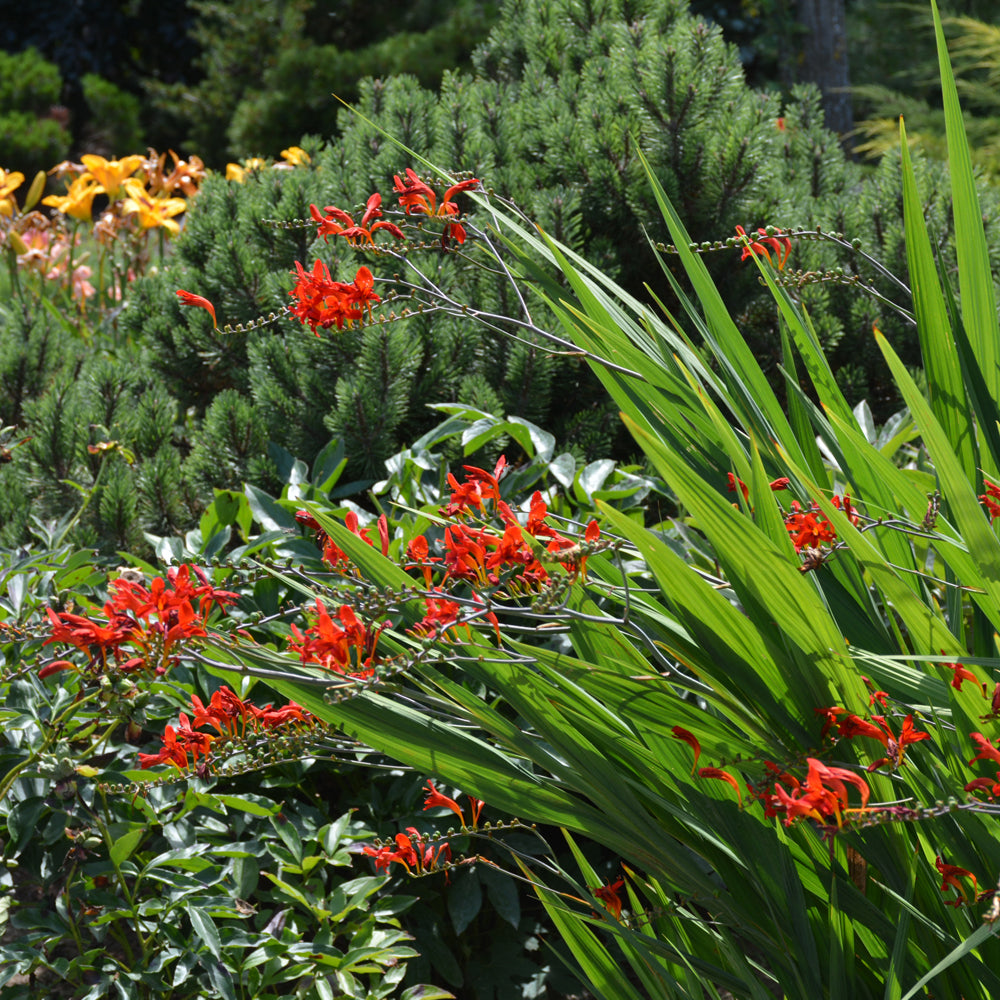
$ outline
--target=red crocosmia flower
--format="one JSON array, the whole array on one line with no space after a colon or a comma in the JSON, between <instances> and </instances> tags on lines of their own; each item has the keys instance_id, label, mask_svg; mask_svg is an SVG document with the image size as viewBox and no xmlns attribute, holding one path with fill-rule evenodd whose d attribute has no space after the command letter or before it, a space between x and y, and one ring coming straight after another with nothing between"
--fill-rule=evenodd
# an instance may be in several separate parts
<instances>
[{"instance_id":1,"label":"red crocosmia flower","mask_svg":"<svg viewBox=\"0 0 1000 1000\"><path fill-rule=\"evenodd\" d=\"M714 767L705 767L698 770L698 776L702 778L711 778L725 781L733 787L737 794L740 806L742 807L742 795L738 783L734 777L721 769Z\"/></svg>"},{"instance_id":2,"label":"red crocosmia flower","mask_svg":"<svg viewBox=\"0 0 1000 1000\"><path fill-rule=\"evenodd\" d=\"M913 727L913 717L911 713L904 718L898 741L894 736L882 715L872 715L872 721L877 724L880 731L877 735L868 732L862 735L872 735L883 743L887 751L887 757L881 759L868 766L867 770L872 771L885 764L889 764L895 770L902 765L905 753L905 747L910 744L931 738L931 734L924 732L916 732Z\"/></svg>"},{"instance_id":3,"label":"red crocosmia flower","mask_svg":"<svg viewBox=\"0 0 1000 1000\"><path fill-rule=\"evenodd\" d=\"M832 525L815 505L808 513L802 510L797 501L792 501L790 512L785 515L785 523L797 553L805 549L819 548L822 544L832 544L836 539L836 533Z\"/></svg>"},{"instance_id":4,"label":"red crocosmia flower","mask_svg":"<svg viewBox=\"0 0 1000 1000\"><path fill-rule=\"evenodd\" d=\"M448 578L462 579L485 584L488 578L486 565L487 547L491 540L485 531L471 530L460 524L455 524L445 528L444 541L444 559Z\"/></svg>"},{"instance_id":5,"label":"red crocosmia flower","mask_svg":"<svg viewBox=\"0 0 1000 1000\"><path fill-rule=\"evenodd\" d=\"M499 481L506 469L507 463L505 456L501 456L496 465L492 474L480 468L467 465L463 467L467 474L465 484L459 484L452 474L448 473L447 480L453 491L448 506L440 512L442 516L453 517L457 514L464 514L471 506L481 511L483 507L483 501L489 499L496 501L500 500Z\"/></svg>"},{"instance_id":6,"label":"red crocosmia flower","mask_svg":"<svg viewBox=\"0 0 1000 1000\"><path fill-rule=\"evenodd\" d=\"M196 694L191 696L194 712L193 727L209 725L216 729L220 736L243 737L248 731L257 732L273 729L293 723L301 723L308 726L315 724L316 718L294 702L277 709L269 704L261 708L248 701L240 699L228 686L222 686L214 693L207 707Z\"/></svg>"},{"instance_id":7,"label":"red crocosmia flower","mask_svg":"<svg viewBox=\"0 0 1000 1000\"><path fill-rule=\"evenodd\" d=\"M299 261L295 261L296 271L292 273L297 279L296 284L289 294L299 301L289 309L302 323L310 325L315 334L318 328L328 328L335 325L338 329L364 321L366 310L370 319L372 303L382 302L380 296L373 291L374 279L367 267L360 267L352 284L333 281L325 264L317 259L311 272L306 272Z\"/></svg>"},{"instance_id":8,"label":"red crocosmia flower","mask_svg":"<svg viewBox=\"0 0 1000 1000\"><path fill-rule=\"evenodd\" d=\"M872 707L876 701L885 709L889 696L888 692L881 690L876 690L869 696L869 706Z\"/></svg>"},{"instance_id":9,"label":"red crocosmia flower","mask_svg":"<svg viewBox=\"0 0 1000 1000\"><path fill-rule=\"evenodd\" d=\"M785 826L791 825L796 819L806 817L825 823L832 819L840 826L843 811L848 808L848 796L846 784L852 784L859 790L862 800L862 810L866 808L871 792L861 776L849 770L830 766L814 758L807 758L808 772L804 786L789 775L782 775L774 787L774 795L764 798L766 815L774 815L785 812ZM789 785L787 792L783 784Z\"/></svg>"},{"instance_id":10,"label":"red crocosmia flower","mask_svg":"<svg viewBox=\"0 0 1000 1000\"><path fill-rule=\"evenodd\" d=\"M839 707L830 707L828 708L817 708L813 710L818 714L824 716L824 724L821 733L821 738L825 738L830 729L838 725L838 716L846 713L846 709Z\"/></svg>"},{"instance_id":11,"label":"red crocosmia flower","mask_svg":"<svg viewBox=\"0 0 1000 1000\"><path fill-rule=\"evenodd\" d=\"M674 737L687 743L692 749L694 753L694 759L691 772L692 776L694 775L696 766L701 753L701 749L700 744L696 737L689 731L679 726L673 726L671 732Z\"/></svg>"},{"instance_id":12,"label":"red crocosmia flower","mask_svg":"<svg viewBox=\"0 0 1000 1000\"><path fill-rule=\"evenodd\" d=\"M182 770L189 766L189 753L193 758L193 763L197 764L199 757L206 758L210 755L213 738L210 734L194 732L187 714L181 713L177 729L169 725L165 726L163 746L158 754L138 754L140 769L146 769L160 763L169 762Z\"/></svg>"},{"instance_id":13,"label":"red crocosmia flower","mask_svg":"<svg viewBox=\"0 0 1000 1000\"><path fill-rule=\"evenodd\" d=\"M377 524L377 528L380 540L382 556L388 557L389 549L389 538L387 516L383 513L378 519Z\"/></svg>"},{"instance_id":14,"label":"red crocosmia flower","mask_svg":"<svg viewBox=\"0 0 1000 1000\"><path fill-rule=\"evenodd\" d=\"M375 193L369 197L364 215L358 225L349 214L334 206L328 206L323 209L325 217L315 205L310 205L310 213L318 225L317 236L323 236L327 242L330 235L341 235L353 245L361 241L374 246L373 234L380 230L385 230L397 239L405 239L405 235L398 226L381 218L381 194Z\"/></svg>"},{"instance_id":15,"label":"red crocosmia flower","mask_svg":"<svg viewBox=\"0 0 1000 1000\"><path fill-rule=\"evenodd\" d=\"M78 666L70 661L58 659L47 664L38 671L38 676L41 680L52 674L66 670L77 670Z\"/></svg>"},{"instance_id":16,"label":"red crocosmia flower","mask_svg":"<svg viewBox=\"0 0 1000 1000\"><path fill-rule=\"evenodd\" d=\"M176 293L181 301L181 305L186 306L193 306L205 309L211 315L214 328L218 328L214 306L208 299L183 290L177 290Z\"/></svg>"},{"instance_id":17,"label":"red crocosmia flower","mask_svg":"<svg viewBox=\"0 0 1000 1000\"><path fill-rule=\"evenodd\" d=\"M382 847L364 846L363 853L374 858L376 871L388 871L390 864L394 862L403 864L411 873L420 874L436 870L443 860L450 863L451 857L450 845L445 842L435 849L434 844L427 844L421 834L413 827L408 827L405 834L400 832L394 839L395 849L387 845Z\"/></svg>"},{"instance_id":18,"label":"red crocosmia flower","mask_svg":"<svg viewBox=\"0 0 1000 1000\"><path fill-rule=\"evenodd\" d=\"M336 570L345 570L350 564L349 557L332 540L316 519L308 511L298 510L295 516L297 522L316 532L315 539L317 544L322 550L322 560Z\"/></svg>"},{"instance_id":19,"label":"red crocosmia flower","mask_svg":"<svg viewBox=\"0 0 1000 1000\"><path fill-rule=\"evenodd\" d=\"M856 508L852 505L850 496L846 494L842 497L835 494L831 496L831 502L834 507L844 512L848 517L852 525L857 525L860 521L860 517L857 512Z\"/></svg>"},{"instance_id":20,"label":"red crocosmia flower","mask_svg":"<svg viewBox=\"0 0 1000 1000\"><path fill-rule=\"evenodd\" d=\"M394 176L394 189L399 195L399 202L408 214L416 213L441 218L449 218L459 215L459 208L451 199L458 193L476 186L480 182L476 179L470 179L451 186L446 190L440 206L437 204L436 193L410 168L406 169L407 180L403 182L398 175ZM464 228L458 222L450 222L446 226L442 239L442 245L446 246L450 237L460 244L464 243L466 236Z\"/></svg>"},{"instance_id":21,"label":"red crocosmia flower","mask_svg":"<svg viewBox=\"0 0 1000 1000\"><path fill-rule=\"evenodd\" d=\"M615 920L620 920L623 903L618 893L624 887L624 878L620 877L613 883L608 883L592 890L595 897L601 901L607 911L612 915Z\"/></svg>"},{"instance_id":22,"label":"red crocosmia flower","mask_svg":"<svg viewBox=\"0 0 1000 1000\"><path fill-rule=\"evenodd\" d=\"M846 738L853 738L859 736L868 736L881 741L885 740L885 734L879 727L856 715L850 714L837 724L840 736ZM841 709L836 709L841 713L847 710Z\"/></svg>"},{"instance_id":23,"label":"red crocosmia flower","mask_svg":"<svg viewBox=\"0 0 1000 1000\"><path fill-rule=\"evenodd\" d=\"M749 488L746 483L739 479L731 472L727 474L728 483L727 492L736 492L738 486L742 493L746 502L749 502Z\"/></svg>"},{"instance_id":24,"label":"red crocosmia flower","mask_svg":"<svg viewBox=\"0 0 1000 1000\"><path fill-rule=\"evenodd\" d=\"M944 863L940 855L935 858L935 865L942 878L941 891L946 892L949 886L955 889L958 898L946 905L960 906L975 901L975 892L971 900L964 886L960 883L959 879L964 878L971 879L974 889L978 892L978 883L976 877L969 871L960 867Z\"/></svg>"},{"instance_id":25,"label":"red crocosmia flower","mask_svg":"<svg viewBox=\"0 0 1000 1000\"><path fill-rule=\"evenodd\" d=\"M990 797L1000 796L1000 771L998 771L996 781L992 779L984 777L976 779L964 786L964 790L968 792L977 792L981 791Z\"/></svg>"},{"instance_id":26,"label":"red crocosmia flower","mask_svg":"<svg viewBox=\"0 0 1000 1000\"><path fill-rule=\"evenodd\" d=\"M737 225L736 230L739 237L744 241L741 261L753 256L766 257L770 265L775 266L768 247L773 249L778 259L777 268L782 270L791 250L791 243L787 236L780 234L769 236L764 228L758 228L757 232L761 239L756 241L749 237L741 225Z\"/></svg>"},{"instance_id":27,"label":"red crocosmia flower","mask_svg":"<svg viewBox=\"0 0 1000 1000\"><path fill-rule=\"evenodd\" d=\"M953 676L951 682L951 686L961 691L962 683L966 680L970 681L981 689L984 698L987 697L987 684L979 679L970 671L959 663L944 663L943 666L953 671ZM940 654L945 655L945 650L942 649Z\"/></svg>"},{"instance_id":28,"label":"red crocosmia flower","mask_svg":"<svg viewBox=\"0 0 1000 1000\"><path fill-rule=\"evenodd\" d=\"M430 589L433 573L432 564L441 561L439 557L430 557L429 552L429 545L425 536L419 535L413 538L407 547L407 555L413 562L407 563L403 568L408 569L419 569L423 576L425 584Z\"/></svg>"},{"instance_id":29,"label":"red crocosmia flower","mask_svg":"<svg viewBox=\"0 0 1000 1000\"><path fill-rule=\"evenodd\" d=\"M434 808L447 808L457 815L463 828L466 826L463 812L461 808L455 800L437 791L432 781L427 780L427 793L423 807L424 811Z\"/></svg>"},{"instance_id":30,"label":"red crocosmia flower","mask_svg":"<svg viewBox=\"0 0 1000 1000\"><path fill-rule=\"evenodd\" d=\"M58 642L70 644L83 651L90 652L93 646L104 650L115 649L123 643L136 629L136 623L124 616L116 615L107 624L102 626L82 616L66 612L55 613L51 608L46 608L52 627L52 634L43 645Z\"/></svg>"},{"instance_id":31,"label":"red crocosmia flower","mask_svg":"<svg viewBox=\"0 0 1000 1000\"><path fill-rule=\"evenodd\" d=\"M970 766L975 760L993 760L1000 764L1000 749L993 746L992 741L988 739L979 732L970 734L970 737L980 750L969 762Z\"/></svg>"},{"instance_id":32,"label":"red crocosmia flower","mask_svg":"<svg viewBox=\"0 0 1000 1000\"><path fill-rule=\"evenodd\" d=\"M337 614L340 624L336 624L321 601L317 598L315 622L303 634L294 624L290 626L295 642L290 642L287 649L299 653L302 663L316 663L335 672L345 674L357 679L364 679L374 675L373 665L378 638L390 622L384 622L373 630L362 624L348 605L342 605Z\"/></svg>"},{"instance_id":33,"label":"red crocosmia flower","mask_svg":"<svg viewBox=\"0 0 1000 1000\"><path fill-rule=\"evenodd\" d=\"M779 477L769 483L769 489L773 492L783 491L789 489L790 481L788 477Z\"/></svg>"},{"instance_id":34,"label":"red crocosmia flower","mask_svg":"<svg viewBox=\"0 0 1000 1000\"><path fill-rule=\"evenodd\" d=\"M991 523L1000 517L1000 487L987 479L984 479L985 494L979 496L978 498L986 509L991 521Z\"/></svg>"},{"instance_id":35,"label":"red crocosmia flower","mask_svg":"<svg viewBox=\"0 0 1000 1000\"><path fill-rule=\"evenodd\" d=\"M435 590L441 597L428 596L424 598L427 611L423 619L408 630L411 634L428 637L439 636L455 624L461 611L461 605L446 598L443 591Z\"/></svg>"}]
</instances>

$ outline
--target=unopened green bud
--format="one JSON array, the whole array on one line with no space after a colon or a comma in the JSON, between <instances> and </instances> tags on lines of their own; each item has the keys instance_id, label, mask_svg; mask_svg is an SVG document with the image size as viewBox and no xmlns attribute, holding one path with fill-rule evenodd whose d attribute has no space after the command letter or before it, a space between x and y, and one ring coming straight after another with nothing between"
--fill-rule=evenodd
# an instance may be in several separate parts
<instances>
[{"instance_id":1,"label":"unopened green bud","mask_svg":"<svg viewBox=\"0 0 1000 1000\"><path fill-rule=\"evenodd\" d=\"M24 212L30 211L38 202L44 193L47 177L45 170L40 170L36 175L26 196L23 208Z\"/></svg>"},{"instance_id":2,"label":"unopened green bud","mask_svg":"<svg viewBox=\"0 0 1000 1000\"><path fill-rule=\"evenodd\" d=\"M6 240L16 254L21 255L28 253L28 248L19 233L15 230L11 229L6 235Z\"/></svg>"}]
</instances>

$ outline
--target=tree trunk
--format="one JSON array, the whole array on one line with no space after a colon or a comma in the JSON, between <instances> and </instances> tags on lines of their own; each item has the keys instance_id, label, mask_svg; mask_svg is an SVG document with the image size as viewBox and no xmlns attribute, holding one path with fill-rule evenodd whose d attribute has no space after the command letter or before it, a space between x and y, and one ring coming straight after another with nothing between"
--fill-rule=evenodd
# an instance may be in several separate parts
<instances>
[{"instance_id":1,"label":"tree trunk","mask_svg":"<svg viewBox=\"0 0 1000 1000\"><path fill-rule=\"evenodd\" d=\"M828 128L838 133L846 147L850 143L846 137L853 127L853 118L849 76L845 11L845 0L798 0L798 20L803 29L802 42L802 62L799 67L798 77L801 81L814 83L822 90L825 121Z\"/></svg>"}]
</instances>

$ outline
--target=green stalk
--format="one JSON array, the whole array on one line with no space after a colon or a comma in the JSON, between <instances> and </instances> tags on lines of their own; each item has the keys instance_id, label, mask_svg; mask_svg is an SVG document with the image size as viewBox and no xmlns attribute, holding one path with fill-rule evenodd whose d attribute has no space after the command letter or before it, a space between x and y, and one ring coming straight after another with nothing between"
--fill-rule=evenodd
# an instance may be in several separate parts
<instances>
[{"instance_id":1,"label":"green stalk","mask_svg":"<svg viewBox=\"0 0 1000 1000\"><path fill-rule=\"evenodd\" d=\"M90 504L98 489L107 461L106 453L102 455L101 462L97 475L92 486L88 492L81 507L67 525L55 543L56 547L62 545L69 533L80 519Z\"/></svg>"}]
</instances>

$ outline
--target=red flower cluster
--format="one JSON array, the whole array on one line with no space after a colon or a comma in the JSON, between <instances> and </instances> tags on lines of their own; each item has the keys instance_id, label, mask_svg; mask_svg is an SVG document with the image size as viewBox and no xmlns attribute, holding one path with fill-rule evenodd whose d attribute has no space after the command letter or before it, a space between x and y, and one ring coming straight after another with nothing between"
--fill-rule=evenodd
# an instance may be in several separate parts
<instances>
[{"instance_id":1,"label":"red flower cluster","mask_svg":"<svg viewBox=\"0 0 1000 1000\"><path fill-rule=\"evenodd\" d=\"M335 325L340 329L355 322L363 323L366 310L370 320L372 303L382 302L380 296L373 291L374 279L371 272L365 266L358 269L354 282L349 284L333 281L325 264L318 259L314 264L312 272L306 272L300 263L296 260L296 285L289 294L299 301L289 309L304 324L309 324L315 334L318 327L327 328Z\"/></svg>"},{"instance_id":2,"label":"red flower cluster","mask_svg":"<svg viewBox=\"0 0 1000 1000\"><path fill-rule=\"evenodd\" d=\"M545 551L561 557L559 561L567 571L584 570L586 559L572 540L560 534L546 523L547 507L540 492L536 491L532 496L528 518L523 526L505 502L497 500L495 509L505 526L502 537L487 529L471 527L459 523L446 527L444 536L446 579L465 580L482 585L498 585L503 571L518 567L516 583L534 588L548 580L549 574L537 557L535 548L528 542L527 537L545 542ZM599 540L600 532L595 520L586 527L584 541L589 544ZM458 502L455 493L448 509L457 508Z\"/></svg>"},{"instance_id":3,"label":"red flower cluster","mask_svg":"<svg viewBox=\"0 0 1000 1000\"><path fill-rule=\"evenodd\" d=\"M870 795L869 787L861 776L848 769L830 766L815 758L807 758L808 770L804 784L787 772L783 772L772 763L767 761L768 770L776 779L773 793L757 793L768 817L784 814L784 825L789 826L798 818L812 818L827 826L832 820L840 827L843 814L848 808L847 784L855 785L861 796L861 810L866 809Z\"/></svg>"},{"instance_id":4,"label":"red flower cluster","mask_svg":"<svg viewBox=\"0 0 1000 1000\"><path fill-rule=\"evenodd\" d=\"M278 710L269 704L262 709L241 699L229 687L223 686L214 693L207 707L197 695L192 695L193 721L184 713L180 714L178 727L165 726L163 746L157 754L138 754L140 766L143 770L165 762L173 763L179 770L186 770L190 764L210 758L212 745L220 739L243 738L249 733L260 733L295 724L310 726L316 722L314 717L292 701ZM196 727L210 725L218 731L218 737L202 732L196 732Z\"/></svg>"},{"instance_id":5,"label":"red flower cluster","mask_svg":"<svg viewBox=\"0 0 1000 1000\"><path fill-rule=\"evenodd\" d=\"M422 834L414 827L407 827L405 833L396 834L392 845L366 846L362 849L365 855L372 857L377 871L388 871L391 864L396 862L404 865L411 874L424 874L438 869L442 862L451 863L451 846L446 840L437 846L427 842ZM471 822L467 826L462 809L455 800L438 792L433 783L428 780L424 810L441 807L449 809L459 817L463 830L476 830L484 802L469 795Z\"/></svg>"},{"instance_id":6,"label":"red flower cluster","mask_svg":"<svg viewBox=\"0 0 1000 1000\"><path fill-rule=\"evenodd\" d=\"M761 239L756 241L749 237L742 226L737 225L736 230L743 247L741 261L754 256L766 257L769 263L774 266L768 246L775 252L778 261L776 266L779 270L783 269L791 249L791 243L788 237L780 233L769 237L765 228L758 228L757 232Z\"/></svg>"},{"instance_id":7,"label":"red flower cluster","mask_svg":"<svg viewBox=\"0 0 1000 1000\"><path fill-rule=\"evenodd\" d=\"M57 613L47 609L53 632L45 644L60 642L74 646L90 656L89 670L98 674L109 666L109 655L117 669L127 672L148 669L162 675L170 665L177 643L206 635L203 620L215 604L222 608L238 599L237 593L215 589L201 568L183 565L169 570L166 581L161 577L155 578L148 589L141 584L122 579L114 580L109 587L110 599L104 606L105 623L95 622L86 617L66 612ZM57 660L40 669L39 676L44 677L63 669L75 669L75 664L65 660Z\"/></svg>"},{"instance_id":8,"label":"red flower cluster","mask_svg":"<svg viewBox=\"0 0 1000 1000\"><path fill-rule=\"evenodd\" d=\"M196 694L191 697L194 716L192 727L210 725L223 737L244 737L247 733L277 728L292 722L298 722L310 726L315 724L316 718L293 701L280 708L275 708L270 704L260 708L248 701L240 699L228 686L222 686L212 696L207 707Z\"/></svg>"},{"instance_id":9,"label":"red flower cluster","mask_svg":"<svg viewBox=\"0 0 1000 1000\"><path fill-rule=\"evenodd\" d=\"M825 544L832 544L837 537L834 527L822 512L817 504L813 503L810 510L804 511L797 501L792 501L789 512L785 514L785 524L798 554L806 550L818 549ZM859 523L860 518L851 502L850 496L833 495L830 503L847 514L852 524Z\"/></svg>"},{"instance_id":10,"label":"red flower cluster","mask_svg":"<svg viewBox=\"0 0 1000 1000\"><path fill-rule=\"evenodd\" d=\"M868 766L867 770L871 772L888 763L894 770L902 765L907 745L932 738L931 733L914 731L912 713L904 718L898 739L892 732L884 716L873 715L870 722L838 706L815 710L818 714L825 715L825 721L821 735L825 737L832 728L836 727L840 736L848 739L863 736L878 740L886 749L887 755Z\"/></svg>"},{"instance_id":11,"label":"red flower cluster","mask_svg":"<svg viewBox=\"0 0 1000 1000\"><path fill-rule=\"evenodd\" d=\"M373 858L376 870L388 872L390 864L397 862L404 865L410 873L419 875L437 870L442 864L442 860L446 864L451 862L451 848L447 841L436 847L433 843L428 843L415 827L408 827L405 833L398 833L394 839L394 847L389 846L375 847L370 845L363 847L363 853Z\"/></svg>"},{"instance_id":12,"label":"red flower cluster","mask_svg":"<svg viewBox=\"0 0 1000 1000\"><path fill-rule=\"evenodd\" d=\"M322 236L328 241L330 235L342 235L351 245L356 245L359 240L374 246L373 234L381 229L386 231L397 239L405 239L405 234L397 225L381 218L381 194L375 193L370 196L360 223L356 224L348 213L334 206L327 206L323 210L325 217L314 204L310 204L310 211L318 226L317 236Z\"/></svg>"},{"instance_id":13,"label":"red flower cluster","mask_svg":"<svg viewBox=\"0 0 1000 1000\"><path fill-rule=\"evenodd\" d=\"M853 785L859 790L862 800L861 809L866 809L870 794L868 786L861 776L849 770L828 765L817 759L807 758L808 772L804 783L770 762L764 762L769 774L776 779L773 793L748 785L751 795L762 802L766 815L772 817L784 813L786 826L803 817L815 819L828 826L832 819L839 827L842 822L842 815L848 808L847 784ZM742 807L742 798L737 781L732 775L717 767L704 767L696 771L699 777L727 781L736 791ZM674 725L672 735L690 746L694 752L693 776L701 753L700 741L689 731Z\"/></svg>"},{"instance_id":14,"label":"red flower cluster","mask_svg":"<svg viewBox=\"0 0 1000 1000\"><path fill-rule=\"evenodd\" d=\"M507 468L506 456L501 456L491 474L477 467L468 465L463 466L467 474L465 482L460 484L450 471L447 475L447 481L452 491L449 504L440 511L441 516L451 518L469 513L472 509L481 514L485 512L484 500L500 501L499 482Z\"/></svg>"},{"instance_id":15,"label":"red flower cluster","mask_svg":"<svg viewBox=\"0 0 1000 1000\"><path fill-rule=\"evenodd\" d=\"M390 623L384 622L374 630L361 623L350 606L342 605L337 613L339 626L329 614L321 601L317 598L315 622L303 633L293 624L291 630L296 641L289 644L288 649L299 653L302 663L316 663L332 671L358 679L365 679L374 675L375 651L380 634Z\"/></svg>"},{"instance_id":16,"label":"red flower cluster","mask_svg":"<svg viewBox=\"0 0 1000 1000\"><path fill-rule=\"evenodd\" d=\"M991 523L1000 517L1000 486L984 478L985 494L979 496L978 498L986 509L991 521Z\"/></svg>"},{"instance_id":17,"label":"red flower cluster","mask_svg":"<svg viewBox=\"0 0 1000 1000\"><path fill-rule=\"evenodd\" d=\"M398 175L394 176L394 189L399 195L399 202L408 214L416 213L434 217L453 218L459 214L459 207L451 200L455 194L479 185L478 179L470 179L451 186L445 192L441 204L437 204L436 193L410 168L406 168L406 181L401 180ZM465 228L457 222L449 222L442 237L442 245L446 247L450 237L460 244L464 243L466 236Z\"/></svg>"},{"instance_id":18,"label":"red flower cluster","mask_svg":"<svg viewBox=\"0 0 1000 1000\"><path fill-rule=\"evenodd\" d=\"M322 559L336 570L345 571L351 566L348 557L332 540L316 519L307 510L298 510L294 516L298 523L314 531L317 545L322 549ZM374 543L370 536L370 528L360 529L358 514L350 510L344 517L345 527L372 547ZM377 524L382 554L387 556L389 544L388 523L385 515L380 515Z\"/></svg>"}]
</instances>

